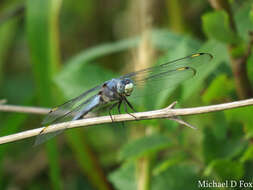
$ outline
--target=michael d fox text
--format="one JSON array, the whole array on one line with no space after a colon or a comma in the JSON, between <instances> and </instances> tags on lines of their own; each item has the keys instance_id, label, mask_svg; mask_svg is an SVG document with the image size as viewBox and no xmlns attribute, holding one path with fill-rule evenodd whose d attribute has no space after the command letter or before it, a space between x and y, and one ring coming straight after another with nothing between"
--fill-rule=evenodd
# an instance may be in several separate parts
<instances>
[{"instance_id":1,"label":"michael d fox text","mask_svg":"<svg viewBox=\"0 0 253 190\"><path fill-rule=\"evenodd\" d=\"M213 180L212 181L210 180L198 180L198 187L201 188L211 188L215 187L220 188L229 188L227 187L234 188L238 187L243 188L247 188L251 187L253 190L253 181L249 182L250 181L238 180L230 180L220 181L222 182Z\"/></svg>"}]
</instances>

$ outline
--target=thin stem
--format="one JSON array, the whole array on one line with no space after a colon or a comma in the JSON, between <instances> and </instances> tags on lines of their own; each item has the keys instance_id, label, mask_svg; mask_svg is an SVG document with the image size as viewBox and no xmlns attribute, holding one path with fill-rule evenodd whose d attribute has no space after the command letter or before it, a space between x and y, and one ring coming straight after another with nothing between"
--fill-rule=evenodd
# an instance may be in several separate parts
<instances>
[{"instance_id":1,"label":"thin stem","mask_svg":"<svg viewBox=\"0 0 253 190\"><path fill-rule=\"evenodd\" d=\"M169 106L163 109L145 112L134 113L135 117L139 120L144 120L164 118L168 118L178 116L190 115L194 115L213 112L230 109L247 106L253 105L253 98L250 99L221 104L199 107L191 108L173 109ZM67 129L73 128L80 127L94 126L100 124L111 123L111 119L110 116L103 116L101 117L96 117L83 119L79 120L60 123L49 126L45 133L48 133L58 131L63 128L67 127ZM31 137L37 136L44 127L34 129L2 137L0 137L0 144L8 143L13 142ZM128 114L121 114L119 115L114 115L113 117L115 122L132 121L136 119ZM34 107L34 110L31 109L31 113L39 113ZM0 105L0 109L4 105ZM41 111L41 107L37 109ZM25 109L28 107L24 107Z\"/></svg>"},{"instance_id":2,"label":"thin stem","mask_svg":"<svg viewBox=\"0 0 253 190\"><path fill-rule=\"evenodd\" d=\"M5 104L1 105L0 103L0 111L9 112L16 112L23 113L40 114L46 114L51 110L48 108L42 108L34 107L24 106L8 105L3 105Z\"/></svg>"}]
</instances>

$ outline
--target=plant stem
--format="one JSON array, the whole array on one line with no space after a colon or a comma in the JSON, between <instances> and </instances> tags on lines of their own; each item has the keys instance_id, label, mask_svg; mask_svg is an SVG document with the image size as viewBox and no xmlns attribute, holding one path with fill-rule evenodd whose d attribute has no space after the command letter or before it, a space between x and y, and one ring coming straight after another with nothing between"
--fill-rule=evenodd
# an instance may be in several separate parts
<instances>
[{"instance_id":1,"label":"plant stem","mask_svg":"<svg viewBox=\"0 0 253 190\"><path fill-rule=\"evenodd\" d=\"M251 34L251 40L250 38L249 46L247 52L245 52L245 54L238 58L233 57L231 54L232 54L232 50L238 45L236 44L230 44L228 45L228 49L230 53L231 66L232 70L235 80L236 89L238 96L240 99L244 99L249 98L253 96L253 92L249 78L247 74L247 60L250 54L249 52L251 51L253 40ZM227 12L229 18L229 22L230 26L234 33L238 35L235 22L233 13L228 0L209 0L210 4L212 5L214 9L219 10L223 10Z\"/></svg>"},{"instance_id":2,"label":"plant stem","mask_svg":"<svg viewBox=\"0 0 253 190\"><path fill-rule=\"evenodd\" d=\"M141 120L157 119L162 118L167 118L179 116L192 115L214 112L230 109L241 107L249 106L253 106L253 98L245 100L238 101L208 106L189 108L174 109L169 106L163 109L145 112L139 112L134 114L138 121ZM100 124L111 123L111 116L102 116L100 117L88 118L74 121L66 122L61 123L52 125L47 127L46 133L54 132L60 130L64 128L70 129L71 128L93 126ZM29 130L11 135L0 137L0 144L8 143L13 142L38 135L44 127ZM122 114L120 115L113 115L113 122L132 121L137 120L130 115L126 114ZM1 111L1 104L0 109Z\"/></svg>"}]
</instances>

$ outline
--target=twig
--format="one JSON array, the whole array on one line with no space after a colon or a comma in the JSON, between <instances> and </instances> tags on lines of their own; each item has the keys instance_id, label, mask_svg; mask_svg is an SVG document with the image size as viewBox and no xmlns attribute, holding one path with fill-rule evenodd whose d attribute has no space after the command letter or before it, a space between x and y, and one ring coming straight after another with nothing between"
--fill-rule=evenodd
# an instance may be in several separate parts
<instances>
[{"instance_id":1,"label":"twig","mask_svg":"<svg viewBox=\"0 0 253 190\"><path fill-rule=\"evenodd\" d=\"M36 114L47 114L50 110L51 109L45 108L32 107L24 106L8 105L1 105L0 103L0 111L11 112L27 113Z\"/></svg>"},{"instance_id":2,"label":"twig","mask_svg":"<svg viewBox=\"0 0 253 190\"><path fill-rule=\"evenodd\" d=\"M187 127L189 127L193 129L198 129L196 127L184 121L177 117L170 117L172 118L167 118L178 123Z\"/></svg>"},{"instance_id":3,"label":"twig","mask_svg":"<svg viewBox=\"0 0 253 190\"><path fill-rule=\"evenodd\" d=\"M238 101L208 106L198 107L193 108L171 109L171 105L166 108L158 110L143 112L134 113L134 116L139 120L157 119L162 118L169 118L179 116L200 114L224 110L241 107L253 105L253 98L245 100ZM102 117L97 117L84 119L73 121L66 122L52 125L44 132L47 133L58 131L66 127L69 129L83 126L84 127L96 125L101 124L110 123L112 122L110 116L100 116ZM30 130L2 137L0 137L0 144L17 141L20 140L38 135L44 127ZM119 115L113 115L114 120L113 122L131 121L136 120L131 115L127 114L123 114ZM39 111L35 111L35 109L31 109L32 113L38 113L42 108L38 108ZM0 109L1 107L4 105L0 105Z\"/></svg>"},{"instance_id":4,"label":"twig","mask_svg":"<svg viewBox=\"0 0 253 190\"><path fill-rule=\"evenodd\" d=\"M176 122L187 127L189 127L193 129L197 129L197 128L186 122L182 120L176 116L172 117L168 118L168 119ZM172 103L166 108L169 109L173 109L177 103L177 101L176 101Z\"/></svg>"}]
</instances>

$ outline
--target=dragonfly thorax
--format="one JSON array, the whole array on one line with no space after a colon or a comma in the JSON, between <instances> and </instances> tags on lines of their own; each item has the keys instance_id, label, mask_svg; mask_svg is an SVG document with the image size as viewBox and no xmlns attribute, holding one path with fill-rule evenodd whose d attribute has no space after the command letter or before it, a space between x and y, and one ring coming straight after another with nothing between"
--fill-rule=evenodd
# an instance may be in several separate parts
<instances>
[{"instance_id":1,"label":"dragonfly thorax","mask_svg":"<svg viewBox=\"0 0 253 190\"><path fill-rule=\"evenodd\" d=\"M122 95L129 96L130 96L133 90L134 86L134 84L132 80L128 78L127 78L120 80L117 84L117 92Z\"/></svg>"}]
</instances>

